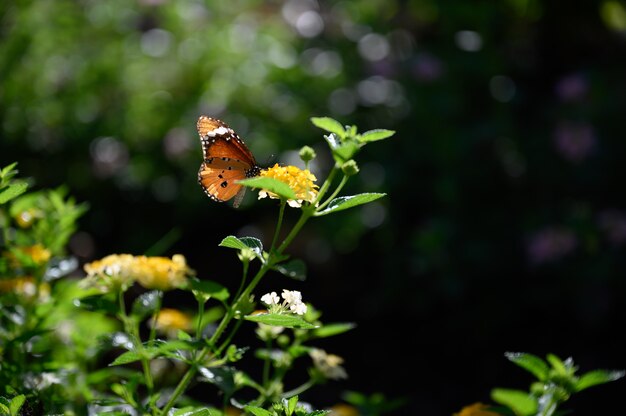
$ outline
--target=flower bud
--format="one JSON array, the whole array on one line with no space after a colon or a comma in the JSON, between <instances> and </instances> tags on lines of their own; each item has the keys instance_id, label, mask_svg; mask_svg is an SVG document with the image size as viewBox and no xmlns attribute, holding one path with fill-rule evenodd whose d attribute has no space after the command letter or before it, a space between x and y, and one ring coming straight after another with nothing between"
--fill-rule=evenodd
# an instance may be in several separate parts
<instances>
[{"instance_id":1,"label":"flower bud","mask_svg":"<svg viewBox=\"0 0 626 416\"><path fill-rule=\"evenodd\" d=\"M300 149L299 153L300 159L306 163L316 158L316 153L314 149L308 146L304 146Z\"/></svg>"},{"instance_id":2,"label":"flower bud","mask_svg":"<svg viewBox=\"0 0 626 416\"><path fill-rule=\"evenodd\" d=\"M352 159L342 164L341 168L343 172L346 176L351 176L355 175L360 172L357 163L353 160Z\"/></svg>"}]
</instances>

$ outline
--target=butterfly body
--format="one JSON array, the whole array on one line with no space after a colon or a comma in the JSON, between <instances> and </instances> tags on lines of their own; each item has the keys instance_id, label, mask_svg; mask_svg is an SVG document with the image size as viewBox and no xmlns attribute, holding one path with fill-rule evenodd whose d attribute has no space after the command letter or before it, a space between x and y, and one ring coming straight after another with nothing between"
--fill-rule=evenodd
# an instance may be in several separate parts
<instances>
[{"instance_id":1,"label":"butterfly body","mask_svg":"<svg viewBox=\"0 0 626 416\"><path fill-rule=\"evenodd\" d=\"M237 183L238 180L258 176L261 170L254 157L241 138L227 124L220 120L205 116L200 116L197 123L197 128L201 142L203 154L203 160L198 173L198 180L205 193L213 200L223 202L236 197L234 205L238 206L242 199L245 187Z\"/></svg>"}]
</instances>

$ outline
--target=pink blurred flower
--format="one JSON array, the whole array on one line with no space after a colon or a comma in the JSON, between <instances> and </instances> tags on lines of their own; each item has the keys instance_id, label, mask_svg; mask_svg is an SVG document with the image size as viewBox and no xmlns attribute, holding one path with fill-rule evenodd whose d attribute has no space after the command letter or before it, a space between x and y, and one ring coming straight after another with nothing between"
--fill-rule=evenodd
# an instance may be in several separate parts
<instances>
[{"instance_id":1,"label":"pink blurred flower","mask_svg":"<svg viewBox=\"0 0 626 416\"><path fill-rule=\"evenodd\" d=\"M582 74L570 74L560 79L555 86L555 90L558 97L563 101L579 101L585 97L589 88L587 80Z\"/></svg>"},{"instance_id":2,"label":"pink blurred flower","mask_svg":"<svg viewBox=\"0 0 626 416\"><path fill-rule=\"evenodd\" d=\"M530 237L527 248L529 259L532 264L536 265L550 262L561 258L573 251L577 244L575 235L569 230L559 227L549 227L535 233Z\"/></svg>"},{"instance_id":3,"label":"pink blurred flower","mask_svg":"<svg viewBox=\"0 0 626 416\"><path fill-rule=\"evenodd\" d=\"M572 162L577 163L581 162L589 156L594 148L597 142L595 133L593 128L590 124L582 122L562 122L555 128L554 139L556 148L559 154L564 158Z\"/></svg>"},{"instance_id":4,"label":"pink blurred flower","mask_svg":"<svg viewBox=\"0 0 626 416\"><path fill-rule=\"evenodd\" d=\"M412 67L412 71L413 75L417 80L425 82L431 82L437 80L443 75L444 69L444 65L440 59L428 53L424 52L417 55L414 59Z\"/></svg>"}]
</instances>

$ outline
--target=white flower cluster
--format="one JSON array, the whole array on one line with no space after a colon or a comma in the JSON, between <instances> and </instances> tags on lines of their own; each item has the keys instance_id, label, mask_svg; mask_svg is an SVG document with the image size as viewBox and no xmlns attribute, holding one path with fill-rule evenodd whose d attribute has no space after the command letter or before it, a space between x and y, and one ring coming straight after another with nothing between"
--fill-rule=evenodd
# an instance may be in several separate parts
<instances>
[{"instance_id":1,"label":"white flower cluster","mask_svg":"<svg viewBox=\"0 0 626 416\"><path fill-rule=\"evenodd\" d=\"M280 299L276 292L267 293L261 297L261 301L269 308L271 313L279 313L283 310L287 309L293 313L300 315L306 314L307 309L307 305L302 302L302 294L298 291L291 291L284 289L282 293L283 302L280 304Z\"/></svg>"}]
</instances>

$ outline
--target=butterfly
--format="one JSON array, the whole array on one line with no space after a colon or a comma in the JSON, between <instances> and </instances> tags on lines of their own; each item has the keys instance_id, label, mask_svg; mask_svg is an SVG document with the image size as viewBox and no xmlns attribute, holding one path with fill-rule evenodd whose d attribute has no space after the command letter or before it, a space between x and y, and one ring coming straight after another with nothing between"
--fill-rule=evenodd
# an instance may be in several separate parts
<instances>
[{"instance_id":1,"label":"butterfly","mask_svg":"<svg viewBox=\"0 0 626 416\"><path fill-rule=\"evenodd\" d=\"M257 164L253 155L239 136L223 121L202 115L197 122L197 130L200 137L204 159L198 173L198 180L205 193L212 199L219 202L227 201L235 197L233 207L238 207L245 193L245 187L237 183L238 180L258 176L262 168Z\"/></svg>"}]
</instances>

